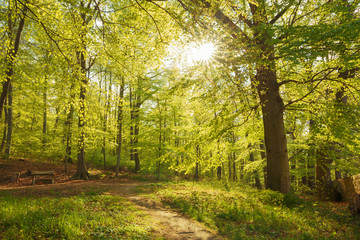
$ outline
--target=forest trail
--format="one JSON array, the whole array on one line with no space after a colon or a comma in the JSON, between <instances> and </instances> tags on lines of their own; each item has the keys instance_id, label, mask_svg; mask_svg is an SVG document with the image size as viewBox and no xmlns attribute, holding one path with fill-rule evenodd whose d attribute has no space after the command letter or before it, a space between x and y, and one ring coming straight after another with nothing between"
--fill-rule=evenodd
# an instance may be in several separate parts
<instances>
[{"instance_id":1,"label":"forest trail","mask_svg":"<svg viewBox=\"0 0 360 240\"><path fill-rule=\"evenodd\" d=\"M13 184L0 186L0 191L10 191L13 195L18 196L30 195L40 197L47 196L53 192L61 193L62 196L71 196L80 194L84 189L93 187L105 190L104 194L114 195L122 197L130 201L140 210L151 218L150 223L153 230L160 239L175 240L193 239L194 240L220 240L225 238L219 236L212 230L206 227L202 224L192 219L190 219L181 213L143 196L136 192L136 187L147 184L146 183L127 179L117 180L97 180L87 181L77 180L69 182L41 185L29 185L30 178L25 184Z\"/></svg>"},{"instance_id":2,"label":"forest trail","mask_svg":"<svg viewBox=\"0 0 360 240\"><path fill-rule=\"evenodd\" d=\"M155 228L159 235L167 239L181 240L185 239L202 240L219 240L223 239L211 230L207 228L202 224L192 219L190 219L180 213L165 207L161 204L141 196L135 191L136 187L145 184L140 182L130 182L126 183L116 183L118 184L110 183L104 183L104 188L108 189L108 193L112 195L117 195L125 198L129 200L134 204L142 211L151 216Z\"/></svg>"}]
</instances>

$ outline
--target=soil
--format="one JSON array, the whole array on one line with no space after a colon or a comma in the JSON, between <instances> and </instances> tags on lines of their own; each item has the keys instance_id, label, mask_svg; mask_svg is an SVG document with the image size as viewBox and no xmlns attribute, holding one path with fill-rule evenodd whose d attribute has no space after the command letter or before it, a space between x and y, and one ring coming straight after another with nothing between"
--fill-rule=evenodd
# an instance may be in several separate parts
<instances>
[{"instance_id":1,"label":"soil","mask_svg":"<svg viewBox=\"0 0 360 240\"><path fill-rule=\"evenodd\" d=\"M142 211L149 215L153 220L151 223L157 237L168 239L180 240L184 239L205 240L219 240L224 238L220 236L214 231L206 227L202 224L192 219L190 219L181 213L173 210L159 203L140 195L135 191L136 187L146 184L146 182L141 182L131 179L131 173L121 174L127 176L117 179L113 178L113 173L102 170L90 170L90 172L107 177L101 180L100 179L84 181L85 180L72 180L71 177L75 172L77 166L70 164L68 167L69 171L67 175L62 166L51 162L36 162L26 159L12 159L10 160L0 160L0 192L8 192L16 196L33 196L38 197L54 195L59 196L72 196L80 193L87 188L91 188L95 186L100 189L106 189L105 194L117 195L126 198L138 207ZM36 185L32 185L32 177L28 175L29 170L46 171L54 170L55 174L55 183L53 184L45 177L36 181ZM20 172L20 177L17 182L11 183L12 176Z\"/></svg>"}]
</instances>

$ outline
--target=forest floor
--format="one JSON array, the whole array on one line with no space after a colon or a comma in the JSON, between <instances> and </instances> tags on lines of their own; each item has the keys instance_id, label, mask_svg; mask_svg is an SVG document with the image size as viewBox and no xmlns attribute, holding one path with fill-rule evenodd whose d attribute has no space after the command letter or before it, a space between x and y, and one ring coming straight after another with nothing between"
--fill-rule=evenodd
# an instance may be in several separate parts
<instances>
[{"instance_id":1,"label":"forest floor","mask_svg":"<svg viewBox=\"0 0 360 240\"><path fill-rule=\"evenodd\" d=\"M148 182L136 180L136 176L130 173L123 172L121 177L118 179L113 178L112 173L104 170L90 169L89 172L94 175L98 176L99 179L85 181L81 180L74 180L70 177L75 173L76 167L73 163L68 165L68 174L65 174L63 165L46 162L37 162L26 159L13 159L8 161L4 160L0 160L0 193L5 194L10 194L18 198L31 196L32 197L46 197L54 195L59 197L74 196L81 194L86 189L90 189L95 187L102 190L103 194L106 194L123 197L133 203L135 207L151 218L146 224L151 224L150 228L156 239L194 239L198 240L207 239L225 239L218 235L215 231L208 228L201 223L187 217L185 215L149 198L142 196L136 189L141 186L147 184ZM55 184L49 184L49 179L45 177L36 180L36 184L32 186L32 177L27 174L30 171L47 171L54 170L55 174ZM11 184L11 178L15 173L20 173L20 178L15 182Z\"/></svg>"},{"instance_id":2,"label":"forest floor","mask_svg":"<svg viewBox=\"0 0 360 240\"><path fill-rule=\"evenodd\" d=\"M93 177L88 181L70 179L76 170L76 164L68 164L69 173L65 174L63 165L49 162L37 162L26 159L12 159L8 161L0 159L0 239L127 239L131 240L174 239L296 239L360 239L360 216L352 216L347 208L348 203L319 201L312 195L283 194L268 190L258 190L239 182L215 181L180 181L158 182L151 176L135 175L128 171L122 171L119 178L114 178L114 172L90 168L89 172ZM36 184L32 186L32 177L26 173L37 170L42 171L54 170L56 183L52 184L47 177L37 179ZM11 183L12 175L21 173L18 181Z\"/></svg>"}]
</instances>

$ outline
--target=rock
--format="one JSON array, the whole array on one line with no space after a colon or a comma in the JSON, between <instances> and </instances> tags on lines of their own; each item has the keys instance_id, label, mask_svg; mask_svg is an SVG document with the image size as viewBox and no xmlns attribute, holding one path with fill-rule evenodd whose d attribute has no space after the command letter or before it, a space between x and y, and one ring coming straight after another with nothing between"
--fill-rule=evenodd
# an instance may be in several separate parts
<instances>
[{"instance_id":1,"label":"rock","mask_svg":"<svg viewBox=\"0 0 360 240\"><path fill-rule=\"evenodd\" d=\"M360 212L360 173L359 175L355 175L350 177L339 179L334 181L334 186L337 192L341 194L342 198L342 200L348 202L350 211L354 214L359 214Z\"/></svg>"}]
</instances>

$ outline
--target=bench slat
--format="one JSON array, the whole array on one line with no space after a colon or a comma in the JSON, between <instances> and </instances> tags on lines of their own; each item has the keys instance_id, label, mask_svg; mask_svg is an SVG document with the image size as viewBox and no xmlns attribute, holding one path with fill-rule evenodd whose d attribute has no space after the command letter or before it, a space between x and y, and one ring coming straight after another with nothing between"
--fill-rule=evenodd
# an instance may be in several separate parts
<instances>
[{"instance_id":1,"label":"bench slat","mask_svg":"<svg viewBox=\"0 0 360 240\"><path fill-rule=\"evenodd\" d=\"M32 178L32 184L35 185L35 177L38 176L52 176L52 183L54 183L54 179L55 175L54 171L33 171L31 172Z\"/></svg>"},{"instance_id":2,"label":"bench slat","mask_svg":"<svg viewBox=\"0 0 360 240\"><path fill-rule=\"evenodd\" d=\"M54 171L33 171L32 170L31 175L35 176L33 175L54 175Z\"/></svg>"}]
</instances>

